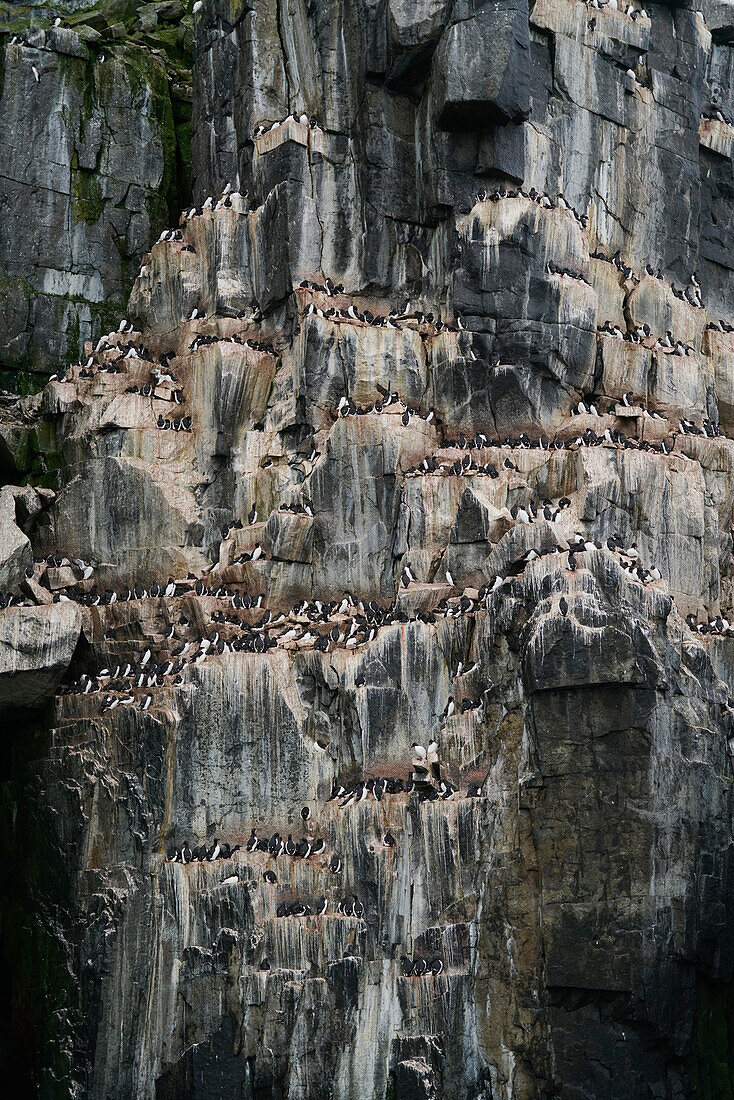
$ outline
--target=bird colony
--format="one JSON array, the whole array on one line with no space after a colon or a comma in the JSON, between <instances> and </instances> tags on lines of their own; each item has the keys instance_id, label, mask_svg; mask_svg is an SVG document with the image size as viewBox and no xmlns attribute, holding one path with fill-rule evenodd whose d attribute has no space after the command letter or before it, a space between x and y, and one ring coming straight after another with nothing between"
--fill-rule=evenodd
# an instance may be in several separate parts
<instances>
[{"instance_id":1,"label":"bird colony","mask_svg":"<svg viewBox=\"0 0 734 1100\"><path fill-rule=\"evenodd\" d=\"M701 14L684 8L536 0L536 4L432 3L343 6L320 0L295 15L202 0L195 5L194 201L145 254L124 317L31 397L2 398L0 433L6 467L20 471L29 453L52 477L2 487L0 675L16 713L44 714L49 739L38 768L53 821L47 844L65 871L53 915L74 1005L58 1030L71 1094L102 1098L255 1097L289 1100L465 1097L480 1100L692 1096L706 1005L732 978L733 723L734 277L704 222L731 225L731 73Z\"/></svg>"}]
</instances>

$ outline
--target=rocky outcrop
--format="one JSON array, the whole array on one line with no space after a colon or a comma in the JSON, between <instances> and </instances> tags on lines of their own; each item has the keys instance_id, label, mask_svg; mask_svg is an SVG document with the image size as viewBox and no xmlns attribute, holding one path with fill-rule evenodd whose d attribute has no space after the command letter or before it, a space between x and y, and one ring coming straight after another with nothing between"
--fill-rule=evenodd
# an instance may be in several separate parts
<instances>
[{"instance_id":1,"label":"rocky outcrop","mask_svg":"<svg viewBox=\"0 0 734 1100\"><path fill-rule=\"evenodd\" d=\"M81 632L82 614L74 604L65 603L49 607L15 607L6 611L0 621L0 699L4 708L38 708L50 700L62 677L68 668Z\"/></svg>"},{"instance_id":2,"label":"rocky outcrop","mask_svg":"<svg viewBox=\"0 0 734 1100\"><path fill-rule=\"evenodd\" d=\"M184 10L180 2L147 6L158 11L160 26L145 38L111 16L111 26L101 10L71 16L71 25L53 26L51 18L25 20L10 8L8 30L0 26L2 89L0 96L0 156L3 165L0 188L3 216L0 226L0 366L6 386L33 385L29 372L47 372L79 358L85 340L99 335L122 313L142 256L168 220L168 208L177 209L188 189L177 186L182 160L187 154L187 70L167 55L164 47L179 41L175 33Z\"/></svg>"},{"instance_id":3,"label":"rocky outcrop","mask_svg":"<svg viewBox=\"0 0 734 1100\"><path fill-rule=\"evenodd\" d=\"M194 206L145 255L122 321L36 395L0 405L8 575L0 621L11 679L3 698L30 746L9 782L27 784L3 832L13 841L31 820L30 873L12 889L38 969L14 965L12 1022L39 1094L102 1097L462 1097L504 1099L726 1096L731 1072L733 703L732 430L731 83L725 14L664 5L628 12L566 0L507 3L211 3L196 12L192 152ZM32 862L38 845L62 872L44 887ZM46 999L58 1009L53 1028L33 1023L30 1007Z\"/></svg>"}]
</instances>

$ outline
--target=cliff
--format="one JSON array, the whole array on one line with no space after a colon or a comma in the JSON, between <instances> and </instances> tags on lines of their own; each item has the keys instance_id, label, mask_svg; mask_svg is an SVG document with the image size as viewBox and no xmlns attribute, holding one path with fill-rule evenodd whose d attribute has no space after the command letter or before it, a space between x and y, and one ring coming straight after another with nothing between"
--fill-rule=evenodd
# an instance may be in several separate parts
<instances>
[{"instance_id":1,"label":"cliff","mask_svg":"<svg viewBox=\"0 0 734 1100\"><path fill-rule=\"evenodd\" d=\"M61 16L11 3L0 4L0 155L3 216L0 225L0 378L9 389L36 390L59 365L69 365L81 356L84 341L109 327L124 309L141 257L189 195L188 168L190 137L192 20L179 0L137 5L101 0L95 5L74 5L81 9Z\"/></svg>"},{"instance_id":2,"label":"cliff","mask_svg":"<svg viewBox=\"0 0 734 1100\"><path fill-rule=\"evenodd\" d=\"M57 171L64 184L32 187L37 204L52 192L80 250L49 259L6 219L14 276L32 286L29 320L11 316L8 341L43 347L59 368L41 391L0 402L0 700L8 727L2 834L8 871L2 944L10 979L2 1066L30 1096L127 1098L612 1100L734 1097L733 701L734 279L731 244L734 92L731 4L594 7L577 0L308 0L206 0L192 18L191 200L156 243L150 203L186 194L158 120L170 116L171 75L126 8L111 82L79 57L96 99L58 75L44 103L28 60L63 70L64 25L6 47L2 96L44 133L29 156L14 121L0 121L19 170L4 188ZM65 366L67 320L42 327L46 297L70 302L78 256L88 263L80 362ZM103 325L126 285L109 243L138 227L122 251L140 265L125 308ZM86 172L83 194L105 197L91 238L74 214L76 172ZM128 79L135 50L146 56L142 85ZM97 153L76 161L92 129Z\"/></svg>"}]
</instances>

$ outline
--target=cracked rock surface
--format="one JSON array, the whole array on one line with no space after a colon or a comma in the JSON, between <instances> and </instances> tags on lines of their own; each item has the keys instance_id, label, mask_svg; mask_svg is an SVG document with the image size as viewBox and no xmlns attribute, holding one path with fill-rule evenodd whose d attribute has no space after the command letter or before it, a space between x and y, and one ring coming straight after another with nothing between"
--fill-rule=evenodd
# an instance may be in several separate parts
<instances>
[{"instance_id":1,"label":"cracked rock surface","mask_svg":"<svg viewBox=\"0 0 734 1100\"><path fill-rule=\"evenodd\" d=\"M123 312L102 329L90 319L80 358L32 396L0 398L0 702L12 732L2 803L10 898L3 942L12 989L3 1059L15 1042L30 1096L163 1100L434 1100L607 1100L731 1097L734 1021L733 756L734 259L730 246L734 93L728 4L708 2L704 13L657 3L629 12L567 0L389 0L367 3L206 0L193 21L192 204L155 244L148 223L136 239L141 265ZM116 57L126 134L130 193L161 190L158 150ZM2 95L27 110L39 83L22 68L28 44L7 46ZM69 145L55 157L24 156L27 170L74 172ZM90 172L99 173L107 139L103 123L87 132ZM31 246L14 252L48 285L50 263ZM110 244L105 212L97 228L101 257Z\"/></svg>"},{"instance_id":2,"label":"cracked rock surface","mask_svg":"<svg viewBox=\"0 0 734 1100\"><path fill-rule=\"evenodd\" d=\"M84 341L107 327L123 310L142 255L168 221L168 209L179 206L176 176L187 147L190 64L180 32L183 6L175 1L139 7L158 9L156 32L140 33L140 18L131 28L118 21L123 6L102 0L90 12L59 9L64 25L56 27L46 8L37 14L7 2L0 5L0 361L5 383L36 389L46 375L80 357Z\"/></svg>"}]
</instances>

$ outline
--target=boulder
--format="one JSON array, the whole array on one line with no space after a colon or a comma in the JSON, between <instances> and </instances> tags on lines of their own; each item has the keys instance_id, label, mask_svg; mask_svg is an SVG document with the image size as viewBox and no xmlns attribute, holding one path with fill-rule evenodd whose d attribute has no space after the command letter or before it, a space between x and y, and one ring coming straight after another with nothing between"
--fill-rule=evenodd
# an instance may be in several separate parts
<instances>
[{"instance_id":1,"label":"boulder","mask_svg":"<svg viewBox=\"0 0 734 1100\"><path fill-rule=\"evenodd\" d=\"M0 706L4 709L41 709L51 700L58 685L69 665L81 633L82 617L80 609L71 602L39 607L10 607L0 612Z\"/></svg>"}]
</instances>

